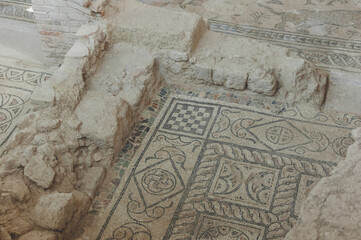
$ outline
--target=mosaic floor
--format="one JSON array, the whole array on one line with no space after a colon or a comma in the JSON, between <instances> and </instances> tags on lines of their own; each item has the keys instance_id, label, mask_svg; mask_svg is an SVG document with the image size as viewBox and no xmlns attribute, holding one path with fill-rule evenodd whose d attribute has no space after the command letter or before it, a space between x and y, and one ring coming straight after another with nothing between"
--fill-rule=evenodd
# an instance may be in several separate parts
<instances>
[{"instance_id":1,"label":"mosaic floor","mask_svg":"<svg viewBox=\"0 0 361 240\"><path fill-rule=\"evenodd\" d=\"M361 72L361 1L355 0L302 0L298 1L288 0L231 0L227 1L211 0L138 0L148 4L197 13L209 19L211 30L237 36L243 36L287 47L296 51L318 66L328 69L338 69L353 72Z\"/></svg>"},{"instance_id":2,"label":"mosaic floor","mask_svg":"<svg viewBox=\"0 0 361 240\"><path fill-rule=\"evenodd\" d=\"M228 92L200 91L191 91L185 87L171 86L162 89L153 103L144 113L140 122L118 158L112 172L107 172L114 177L108 180L111 184L102 189L92 207L90 214L96 219L96 226L92 226L82 239L116 240L122 239L280 239L285 235L297 218L301 203L320 178L328 175L337 162L344 158L346 149L353 142L349 137L350 130L361 125L361 117L349 115L329 115L322 113L305 113L297 108L289 108L274 101L259 101L245 95L237 95Z\"/></svg>"},{"instance_id":3,"label":"mosaic floor","mask_svg":"<svg viewBox=\"0 0 361 240\"><path fill-rule=\"evenodd\" d=\"M50 75L46 73L12 67L0 64L0 156L2 155L4 144L11 135L16 127L18 121L20 117L29 110L29 98L34 88L48 79Z\"/></svg>"},{"instance_id":4,"label":"mosaic floor","mask_svg":"<svg viewBox=\"0 0 361 240\"><path fill-rule=\"evenodd\" d=\"M31 22L35 22L33 12L27 11L27 9L32 6L31 5L32 1L30 0L7 0L3 1L0 1L0 18L7 18L22 21Z\"/></svg>"}]
</instances>

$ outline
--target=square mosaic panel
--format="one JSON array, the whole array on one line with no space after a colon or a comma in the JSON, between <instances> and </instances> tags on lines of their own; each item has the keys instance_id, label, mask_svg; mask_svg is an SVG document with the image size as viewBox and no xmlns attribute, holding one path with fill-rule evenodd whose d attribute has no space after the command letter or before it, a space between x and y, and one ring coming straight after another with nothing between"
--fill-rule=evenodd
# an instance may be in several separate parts
<instances>
[{"instance_id":1,"label":"square mosaic panel","mask_svg":"<svg viewBox=\"0 0 361 240\"><path fill-rule=\"evenodd\" d=\"M301 206L307 195L322 177L328 176L337 162L343 159L346 149L352 142L349 135L351 129L361 123L360 119L353 117L346 121L330 116L318 113L317 118L306 118L296 109L286 109L279 114L240 105L197 98L192 98L176 95L170 97L138 150L120 183L113 199L105 213L104 223L95 238L108 240L131 239L282 239L295 223Z\"/></svg>"},{"instance_id":2,"label":"square mosaic panel","mask_svg":"<svg viewBox=\"0 0 361 240\"><path fill-rule=\"evenodd\" d=\"M164 129L178 131L186 133L190 133L194 134L203 135L210 121L212 115L213 109L209 107L205 107L194 105L177 103L172 110L172 111L163 127Z\"/></svg>"}]
</instances>

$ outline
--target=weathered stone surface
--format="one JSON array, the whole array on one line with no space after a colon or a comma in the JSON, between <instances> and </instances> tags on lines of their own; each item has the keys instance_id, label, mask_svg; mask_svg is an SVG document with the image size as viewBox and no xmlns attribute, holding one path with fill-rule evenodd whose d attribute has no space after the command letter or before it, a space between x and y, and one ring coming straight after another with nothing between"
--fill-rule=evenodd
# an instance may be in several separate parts
<instances>
[{"instance_id":1,"label":"weathered stone surface","mask_svg":"<svg viewBox=\"0 0 361 240\"><path fill-rule=\"evenodd\" d=\"M71 193L73 197L73 201L72 201L74 208L76 208L70 220L67 225L67 226L68 227L63 230L63 234L66 236L63 238L68 239L70 235L71 236L70 232L72 229L77 229L78 224L79 220L84 216L82 215L86 214L90 206L91 202L90 198L84 193L78 191L74 191Z\"/></svg>"},{"instance_id":2,"label":"weathered stone surface","mask_svg":"<svg viewBox=\"0 0 361 240\"><path fill-rule=\"evenodd\" d=\"M86 58L78 59L72 59L66 58L63 64L52 76L48 84L54 88L55 92L56 105L61 106L66 109L69 108L74 108L78 104L85 89L85 85L83 77L83 70L87 60Z\"/></svg>"},{"instance_id":3,"label":"weathered stone surface","mask_svg":"<svg viewBox=\"0 0 361 240\"><path fill-rule=\"evenodd\" d=\"M82 181L81 191L85 193L90 197L93 198L98 190L104 179L106 173L104 168L102 167L91 167L86 173Z\"/></svg>"},{"instance_id":4,"label":"weathered stone surface","mask_svg":"<svg viewBox=\"0 0 361 240\"><path fill-rule=\"evenodd\" d=\"M137 119L143 110L145 105L151 98L159 86L162 79L161 78L155 65L155 59L147 50L127 44L115 44L112 50L112 56L106 56L104 63L110 63L106 60L116 61L119 67L124 70L126 69L126 75L120 79L120 85L121 87L116 94L119 97L128 103L131 109L133 119ZM104 73L104 71L99 71L100 73Z\"/></svg>"},{"instance_id":5,"label":"weathered stone surface","mask_svg":"<svg viewBox=\"0 0 361 240\"><path fill-rule=\"evenodd\" d=\"M103 155L102 157L101 155L98 151L97 153L93 154L93 157L94 161L98 162L102 160L103 159Z\"/></svg>"},{"instance_id":6,"label":"weathered stone surface","mask_svg":"<svg viewBox=\"0 0 361 240\"><path fill-rule=\"evenodd\" d=\"M7 148L14 148L18 146L20 144L29 144L33 139L36 132L32 127L29 127L29 128L22 130L18 131L17 134L14 135L10 138L8 143L7 144Z\"/></svg>"},{"instance_id":7,"label":"weathered stone surface","mask_svg":"<svg viewBox=\"0 0 361 240\"><path fill-rule=\"evenodd\" d=\"M356 155L360 153L361 145L361 141L359 140L357 141L355 141L352 145L348 147L346 154L349 157Z\"/></svg>"},{"instance_id":8,"label":"weathered stone surface","mask_svg":"<svg viewBox=\"0 0 361 240\"><path fill-rule=\"evenodd\" d=\"M361 235L361 220L360 215L361 211L361 207L360 203L361 199L360 185L361 179L361 147L360 142L356 142L350 146L345 160L339 163L332 173L330 177L323 178L310 193L303 205L301 209L299 219L297 223L286 236L285 240L297 240L301 239L314 240L321 240L338 239L349 240L358 239ZM354 132L360 131L360 128Z\"/></svg>"},{"instance_id":9,"label":"weathered stone surface","mask_svg":"<svg viewBox=\"0 0 361 240\"><path fill-rule=\"evenodd\" d=\"M14 204L12 200L11 195L8 193L1 193L0 198L1 205L0 206L0 215L6 213L8 213L14 206Z\"/></svg>"},{"instance_id":10,"label":"weathered stone surface","mask_svg":"<svg viewBox=\"0 0 361 240\"><path fill-rule=\"evenodd\" d=\"M42 84L34 94L31 102L33 113L28 114L18 126L18 131L14 133L6 147L7 152L0 160L0 227L5 226L7 232L1 230L0 239L8 239L8 233L16 239L29 240L35 240L66 239L70 231L87 211L90 205L90 199L85 193L74 191L75 187L79 187L82 178L96 159L96 166L108 166L112 156L110 148L102 143L88 138L80 132L81 122L74 113L74 109L82 98L86 88L84 80L93 74L109 40L106 23L97 25L97 30L90 28L83 32L82 39L74 47L62 64L54 73L51 78ZM124 139L131 130L126 124L120 124L119 138ZM116 119L126 116L128 108L121 108L114 112ZM24 183L22 173L37 184L30 184L31 192ZM57 229L56 232L28 231L35 228ZM126 103L120 99L116 99L112 103L118 106ZM95 185L99 185L104 175L97 176ZM101 157L91 157L96 151ZM53 196L59 192L67 192L63 194ZM39 188L49 188L53 188L45 190ZM35 206L36 199L40 199Z\"/></svg>"},{"instance_id":11,"label":"weathered stone surface","mask_svg":"<svg viewBox=\"0 0 361 240\"><path fill-rule=\"evenodd\" d=\"M55 92L53 88L45 85L42 86L37 88L36 89L31 96L31 102L34 106L41 107L46 107L53 106L55 102Z\"/></svg>"},{"instance_id":12,"label":"weathered stone surface","mask_svg":"<svg viewBox=\"0 0 361 240\"><path fill-rule=\"evenodd\" d=\"M355 142L356 141L361 140L361 128L357 128L353 130L352 129L351 135Z\"/></svg>"},{"instance_id":13,"label":"weathered stone surface","mask_svg":"<svg viewBox=\"0 0 361 240\"><path fill-rule=\"evenodd\" d=\"M318 107L322 106L325 96L328 78L328 74L318 69L306 60L285 48L269 44L246 38L229 36L215 32L206 31L195 50L190 54L188 62L179 62L178 59L174 60L172 56L171 51L167 54L160 54L159 60L161 73L167 81L179 82L180 81L222 85L228 88L240 90L244 90L247 86L249 90L266 95L275 95L291 104L300 103L306 103Z\"/></svg>"},{"instance_id":14,"label":"weathered stone surface","mask_svg":"<svg viewBox=\"0 0 361 240\"><path fill-rule=\"evenodd\" d=\"M10 235L5 228L4 228L0 226L0 239L3 240L12 240L11 236Z\"/></svg>"},{"instance_id":15,"label":"weathered stone surface","mask_svg":"<svg viewBox=\"0 0 361 240\"><path fill-rule=\"evenodd\" d=\"M189 58L188 59L188 54L184 52L172 51L169 52L169 57L173 60L177 62L184 62L188 60Z\"/></svg>"},{"instance_id":16,"label":"weathered stone surface","mask_svg":"<svg viewBox=\"0 0 361 240\"><path fill-rule=\"evenodd\" d=\"M90 35L94 34L99 31L99 25L95 24L84 24L86 25L82 25L78 30L75 35L79 37L89 36Z\"/></svg>"},{"instance_id":17,"label":"weathered stone surface","mask_svg":"<svg viewBox=\"0 0 361 240\"><path fill-rule=\"evenodd\" d=\"M122 123L128 121L128 116L127 112L129 107L128 104L121 100L116 98L109 93L98 91L89 90L82 99L75 111L75 113L82 124L79 131L85 136L95 140L102 144L102 145L112 147L116 151L120 148L122 136L121 132Z\"/></svg>"},{"instance_id":18,"label":"weathered stone surface","mask_svg":"<svg viewBox=\"0 0 361 240\"><path fill-rule=\"evenodd\" d=\"M115 140L119 143L124 142L124 137L128 136L131 126L138 118L140 114L148 103L159 86L162 79L155 65L155 59L148 50L125 43L116 43L113 47L105 56L96 73L91 78L87 80L89 92L98 91L99 96L109 96L110 99L115 99L109 105L119 109L118 118L119 124L119 131L117 136L121 138ZM78 113L81 106L78 106L76 112ZM85 128L82 125L81 129ZM114 144L118 146L120 144Z\"/></svg>"},{"instance_id":19,"label":"weathered stone surface","mask_svg":"<svg viewBox=\"0 0 361 240\"><path fill-rule=\"evenodd\" d=\"M76 41L70 50L69 50L65 56L69 58L79 58L88 57L89 55L89 50L84 44L79 41Z\"/></svg>"},{"instance_id":20,"label":"weathered stone surface","mask_svg":"<svg viewBox=\"0 0 361 240\"><path fill-rule=\"evenodd\" d=\"M265 95L271 95L271 96L275 94L277 90L277 85L278 83L275 75L275 71L273 70L267 70L265 71L261 69L261 71L259 70L255 70L250 72L248 78L247 85L249 89L255 92L261 93Z\"/></svg>"},{"instance_id":21,"label":"weathered stone surface","mask_svg":"<svg viewBox=\"0 0 361 240\"><path fill-rule=\"evenodd\" d=\"M170 49L183 52L191 52L197 45L199 40L206 28L206 26L202 18L196 15L191 13L171 11L166 9L149 6L133 0L128 0L119 2L120 13L112 18L114 27L114 38L115 42L129 42L138 45L142 45L156 49Z\"/></svg>"},{"instance_id":22,"label":"weathered stone surface","mask_svg":"<svg viewBox=\"0 0 361 240\"><path fill-rule=\"evenodd\" d=\"M30 192L28 188L24 182L20 179L12 179L14 180L10 180L6 181L0 185L1 187L0 191L7 192L11 194L12 198L19 201L23 201L28 199L30 194Z\"/></svg>"},{"instance_id":23,"label":"weathered stone surface","mask_svg":"<svg viewBox=\"0 0 361 240\"><path fill-rule=\"evenodd\" d=\"M54 170L43 160L41 155L35 155L35 156L31 158L29 162L25 167L24 171L24 175L28 177L38 185L44 188L49 188L54 180L55 174Z\"/></svg>"},{"instance_id":24,"label":"weathered stone surface","mask_svg":"<svg viewBox=\"0 0 361 240\"><path fill-rule=\"evenodd\" d=\"M104 8L108 2L108 0L91 0L93 1L88 1L90 2L90 6L88 8L93 11L99 13L103 14L104 12Z\"/></svg>"},{"instance_id":25,"label":"weathered stone surface","mask_svg":"<svg viewBox=\"0 0 361 240\"><path fill-rule=\"evenodd\" d=\"M19 240L57 240L57 237L55 233L51 231L33 230L20 237Z\"/></svg>"},{"instance_id":26,"label":"weathered stone surface","mask_svg":"<svg viewBox=\"0 0 361 240\"><path fill-rule=\"evenodd\" d=\"M212 74L212 79L213 83L218 85L222 85L228 88L240 90L244 90L246 86L248 78L248 75L246 71L239 71L235 70L231 71L227 71L227 68L214 68Z\"/></svg>"},{"instance_id":27,"label":"weathered stone surface","mask_svg":"<svg viewBox=\"0 0 361 240\"><path fill-rule=\"evenodd\" d=\"M298 58L300 64L284 62L284 67L281 72L289 71L288 74L282 74L286 77L289 73L293 73L290 77L291 82L283 80L282 83L284 85L283 94L287 94L286 100L290 102L304 104L310 104L314 106L319 107L324 103L329 76L327 72L320 70L316 69L312 64L300 58ZM296 56L293 57L296 59Z\"/></svg>"},{"instance_id":28,"label":"weathered stone surface","mask_svg":"<svg viewBox=\"0 0 361 240\"><path fill-rule=\"evenodd\" d=\"M20 217L17 217L8 222L5 227L10 234L17 236L19 236L30 231L33 227L33 225L28 221Z\"/></svg>"},{"instance_id":29,"label":"weathered stone surface","mask_svg":"<svg viewBox=\"0 0 361 240\"><path fill-rule=\"evenodd\" d=\"M45 132L58 128L60 125L60 120L58 119L40 118L39 118L37 122L37 130L41 132Z\"/></svg>"},{"instance_id":30,"label":"weathered stone surface","mask_svg":"<svg viewBox=\"0 0 361 240\"><path fill-rule=\"evenodd\" d=\"M31 112L27 114L26 114L23 116L21 121L18 125L18 129L21 130L28 129L31 127L29 126L35 125L34 123L38 116L39 115L35 112Z\"/></svg>"},{"instance_id":31,"label":"weathered stone surface","mask_svg":"<svg viewBox=\"0 0 361 240\"><path fill-rule=\"evenodd\" d=\"M76 211L78 206L73 203L75 203L74 198L72 193L52 193L47 195L43 195L39 200L36 206L35 211L35 220L36 224L44 228L54 230L60 230L64 229L66 225L70 220L75 211Z\"/></svg>"}]
</instances>

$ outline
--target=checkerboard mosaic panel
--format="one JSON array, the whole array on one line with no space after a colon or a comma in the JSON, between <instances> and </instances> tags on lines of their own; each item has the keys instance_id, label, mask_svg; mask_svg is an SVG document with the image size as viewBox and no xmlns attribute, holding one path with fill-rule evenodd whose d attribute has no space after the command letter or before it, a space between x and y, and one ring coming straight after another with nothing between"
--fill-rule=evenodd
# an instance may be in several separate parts
<instances>
[{"instance_id":1,"label":"checkerboard mosaic panel","mask_svg":"<svg viewBox=\"0 0 361 240\"><path fill-rule=\"evenodd\" d=\"M177 103L172 110L166 122L163 127L163 129L183 132L186 133L190 133L200 135L204 134L208 125L212 115L213 109L212 107L206 107L189 104Z\"/></svg>"},{"instance_id":2,"label":"checkerboard mosaic panel","mask_svg":"<svg viewBox=\"0 0 361 240\"><path fill-rule=\"evenodd\" d=\"M94 239L100 240L129 239L243 239L261 240L268 239L282 239L297 220L300 207L308 194L321 178L329 175L337 162L344 158L345 150L352 142L349 135L351 129L361 124L361 117L343 115L344 122L334 116L317 113L315 118L306 117L296 109L285 109L278 114L240 105L197 98L189 98L176 95L169 98L128 168L105 215L104 224Z\"/></svg>"}]
</instances>

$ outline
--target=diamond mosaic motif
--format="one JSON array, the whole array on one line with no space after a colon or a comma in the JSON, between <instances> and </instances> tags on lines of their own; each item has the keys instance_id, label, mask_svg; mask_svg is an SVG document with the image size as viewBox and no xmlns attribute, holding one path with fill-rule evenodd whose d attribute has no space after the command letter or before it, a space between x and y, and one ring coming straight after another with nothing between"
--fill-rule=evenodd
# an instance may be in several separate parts
<instances>
[{"instance_id":1,"label":"diamond mosaic motif","mask_svg":"<svg viewBox=\"0 0 361 240\"><path fill-rule=\"evenodd\" d=\"M340 152L350 142L343 140L348 138L352 123L346 127L339 122L325 116L323 121L304 119L302 114L280 115L239 105L196 98L188 98L177 95L169 98L151 129L130 164L109 207L103 226L93 239L112 240L123 234L121 230L128 229L129 239L140 234L148 239L258 239L268 239L283 238L289 229L284 223L292 223L297 221L299 208L309 192L321 178L329 175L336 164L334 160L340 161L343 157L334 153ZM199 122L195 122L197 115L201 118ZM186 128L188 122L195 126ZM329 155L335 156L330 160ZM336 145L332 142L341 142Z\"/></svg>"},{"instance_id":2,"label":"diamond mosaic motif","mask_svg":"<svg viewBox=\"0 0 361 240\"><path fill-rule=\"evenodd\" d=\"M283 120L281 121L272 122L248 128L250 132L256 135L261 135L261 142L268 147L273 150L278 150L290 148L296 146L302 145L310 142L309 138L299 129L295 127L291 124Z\"/></svg>"}]
</instances>

